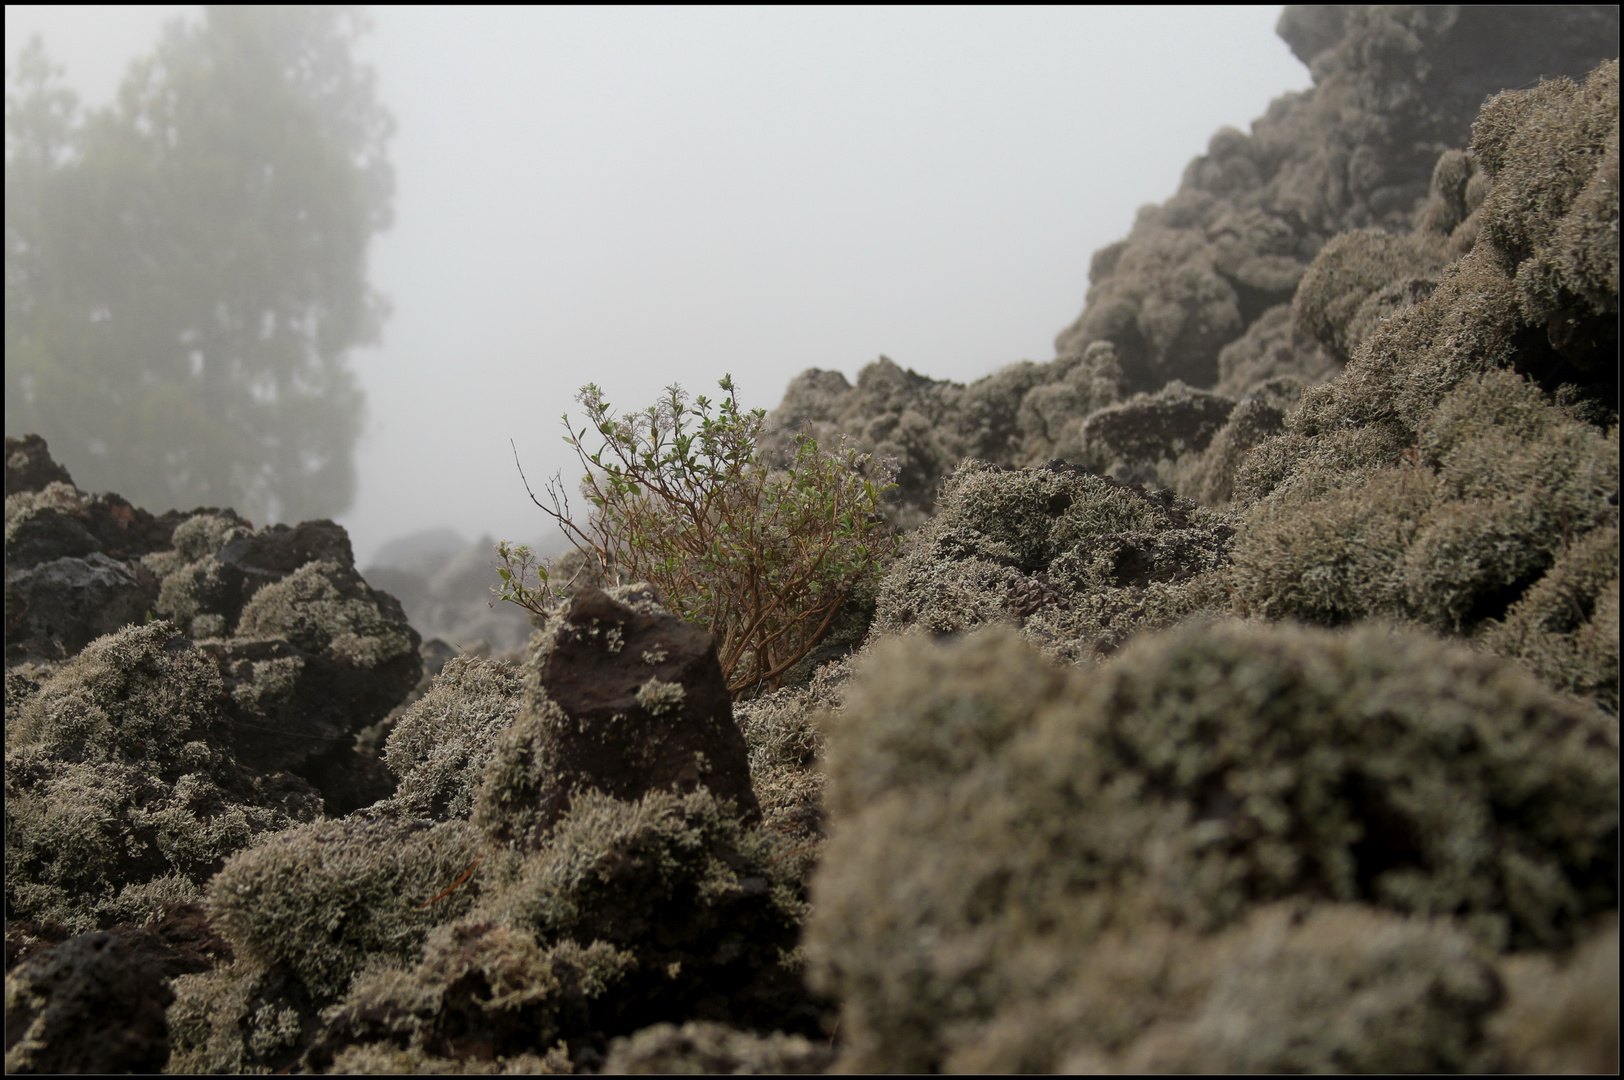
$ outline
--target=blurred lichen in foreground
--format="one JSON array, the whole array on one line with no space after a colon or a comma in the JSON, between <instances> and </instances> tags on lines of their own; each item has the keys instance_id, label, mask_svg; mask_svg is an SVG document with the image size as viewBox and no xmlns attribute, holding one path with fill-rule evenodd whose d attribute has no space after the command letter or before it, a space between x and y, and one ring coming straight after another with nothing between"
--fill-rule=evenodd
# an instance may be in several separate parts
<instances>
[{"instance_id":1,"label":"blurred lichen in foreground","mask_svg":"<svg viewBox=\"0 0 1624 1080\"><path fill-rule=\"evenodd\" d=\"M1058 671L1005 628L989 628L946 646L909 638L878 649L863 667L833 728L828 754L831 837L815 880L807 943L814 985L844 1001L849 1067L883 1071L939 1068L1054 1069L1071 1053L1122 1054L1152 1021L1189 1017L1226 970L1194 960L1200 946L1273 901L1359 906L1370 913L1334 917L1393 927L1396 955L1446 987L1461 1039L1324 1047L1320 1057L1242 1056L1237 1069L1366 1067L1398 1070L1472 1067L1471 1045L1496 999L1477 961L1507 947L1566 947L1588 919L1616 905L1618 745L1616 719L1552 692L1502 661L1421 635L1372 626L1345 632L1233 623L1197 624L1135 641L1106 666ZM1257 1016L1304 1008L1290 979L1254 1004ZM1325 981L1329 1016L1363 980ZM1323 952L1310 966L1343 964L1311 933L1291 949ZM1382 1040L1386 1023L1345 1038ZM1346 963L1385 965L1354 950Z\"/></svg>"}]
</instances>

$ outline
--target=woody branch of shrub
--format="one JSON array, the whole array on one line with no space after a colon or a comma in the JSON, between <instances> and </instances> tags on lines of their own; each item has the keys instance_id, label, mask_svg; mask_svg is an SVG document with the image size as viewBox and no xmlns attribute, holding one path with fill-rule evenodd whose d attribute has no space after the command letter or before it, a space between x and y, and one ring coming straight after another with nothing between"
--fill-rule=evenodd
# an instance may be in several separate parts
<instances>
[{"instance_id":1,"label":"woody branch of shrub","mask_svg":"<svg viewBox=\"0 0 1624 1080\"><path fill-rule=\"evenodd\" d=\"M765 409L741 412L730 375L718 383L726 395L714 404L703 395L692 400L674 384L653 407L615 419L598 386L589 383L577 395L589 424L575 431L565 413L566 438L586 468L579 490L593 507L584 525L574 519L557 474L547 486L549 507L524 482L533 502L556 521L601 580L609 584L645 580L656 586L667 609L708 627L717 639L721 668L731 691L780 681L785 672L809 653L828 632L843 602L861 581L874 578L896 551L897 539L882 522L878 503L893 485L887 469L844 443L836 452L820 448L808 431L797 435L789 468L773 471L762 458L757 441L765 422ZM534 560L527 547L498 544L499 597L541 614L564 594L544 563ZM596 431L602 442L596 453L587 450L587 431ZM540 582L534 588L525 583L533 563Z\"/></svg>"}]
</instances>

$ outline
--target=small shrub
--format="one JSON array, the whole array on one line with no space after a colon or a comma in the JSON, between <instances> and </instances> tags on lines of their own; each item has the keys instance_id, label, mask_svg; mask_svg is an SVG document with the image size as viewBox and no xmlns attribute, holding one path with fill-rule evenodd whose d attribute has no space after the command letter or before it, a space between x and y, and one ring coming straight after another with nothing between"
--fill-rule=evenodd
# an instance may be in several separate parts
<instances>
[{"instance_id":1,"label":"small shrub","mask_svg":"<svg viewBox=\"0 0 1624 1080\"><path fill-rule=\"evenodd\" d=\"M548 485L551 507L530 497L563 528L598 579L607 585L646 581L656 586L669 610L708 627L716 637L722 670L733 692L764 682L776 682L828 632L845 600L860 582L874 578L895 551L895 541L880 519L879 500L891 486L887 471L848 446L831 453L806 434L799 435L788 470L769 470L758 447L766 410L739 411L733 380L726 376L718 384L727 395L714 405L704 395L692 400L675 384L650 408L615 419L598 386L589 383L578 395L590 425L566 435L587 469L580 491L593 506L585 525L575 520L556 480ZM533 559L527 547L497 548L501 560L499 597L540 615L563 591L538 564L539 586L525 584ZM584 442L590 427L604 440L597 452L589 453Z\"/></svg>"}]
</instances>

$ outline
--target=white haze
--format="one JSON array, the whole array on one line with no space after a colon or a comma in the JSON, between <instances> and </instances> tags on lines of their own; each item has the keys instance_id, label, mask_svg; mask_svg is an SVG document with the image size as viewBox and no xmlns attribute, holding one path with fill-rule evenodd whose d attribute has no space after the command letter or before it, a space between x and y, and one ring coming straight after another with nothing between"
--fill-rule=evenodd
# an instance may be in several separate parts
<instances>
[{"instance_id":1,"label":"white haze","mask_svg":"<svg viewBox=\"0 0 1624 1080\"><path fill-rule=\"evenodd\" d=\"M532 542L551 531L515 473L511 439L535 488L556 471L579 475L558 423L579 384L595 380L618 407L645 406L670 382L714 396L716 379L732 372L747 406L775 407L791 377L810 366L855 373L881 353L930 377L972 381L1018 359L1050 360L1054 336L1080 313L1091 253L1128 233L1138 206L1170 197L1186 164L1224 124L1246 129L1276 95L1309 86L1307 72L1272 31L1280 8L615 9L376 7L362 53L376 69L378 97L395 114L396 222L373 246L372 280L394 305L381 344L352 357L368 401L355 506L343 517L363 567L384 541L427 528ZM110 102L127 62L153 46L163 22L195 7L6 7L7 67L35 31L89 106Z\"/></svg>"}]
</instances>

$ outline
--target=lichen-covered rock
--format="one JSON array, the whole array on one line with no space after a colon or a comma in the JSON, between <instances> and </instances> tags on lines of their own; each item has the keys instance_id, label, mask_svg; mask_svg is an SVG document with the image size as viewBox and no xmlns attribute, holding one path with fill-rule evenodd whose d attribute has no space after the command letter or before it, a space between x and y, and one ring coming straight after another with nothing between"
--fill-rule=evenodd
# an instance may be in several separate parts
<instances>
[{"instance_id":1,"label":"lichen-covered rock","mask_svg":"<svg viewBox=\"0 0 1624 1080\"><path fill-rule=\"evenodd\" d=\"M314 997L306 984L289 968L277 964L268 968L237 958L211 971L179 976L170 983L176 998L167 1011L171 1050L168 1072L178 1074L271 1072L291 1067L311 1041L316 1016L325 1002Z\"/></svg>"},{"instance_id":2,"label":"lichen-covered rock","mask_svg":"<svg viewBox=\"0 0 1624 1080\"><path fill-rule=\"evenodd\" d=\"M24 484L6 496L6 559L8 572L62 557L77 557L100 551L119 561L133 560L168 545L173 528L188 515L173 510L159 518L133 505L114 493L91 495L75 487L69 479L55 479L38 488ZM50 458L42 439L31 450L34 472L59 468Z\"/></svg>"},{"instance_id":3,"label":"lichen-covered rock","mask_svg":"<svg viewBox=\"0 0 1624 1080\"><path fill-rule=\"evenodd\" d=\"M990 628L944 647L916 637L877 647L833 718L828 753L830 836L814 879L807 945L814 986L842 1000L848 1066L882 1071L944 1067L1009 1018L1049 1010L1049 1029L1105 1054L1119 1053L1158 1021L1194 1018L1211 978L1167 965L1274 899L1366 905L1417 920L1449 918L1483 948L1566 946L1593 915L1616 907L1617 721L1551 692L1498 660L1423 636L1367 627L1351 633L1217 623L1138 640L1105 666L1056 671L1006 629ZM1467 959L1447 932L1415 923L1372 952L1347 954L1348 975L1328 979L1322 1024L1343 1013L1367 969L1415 952L1409 934L1429 938L1437 962L1417 954L1417 976L1453 988L1436 1006L1453 1017L1421 1057L1367 1043L1351 1060L1441 1068L1496 1002ZM1027 1069L1060 1068L1063 1040L1018 1058L965 1059ZM1289 1066L1285 1049L1251 1060L1253 1068ZM1342 1034L1330 1031L1316 1053L1334 1061ZM1417 1000L1413 982L1396 975L1391 993ZM1308 1003L1292 1024L1314 1027ZM1277 963L1297 966L1289 947Z\"/></svg>"},{"instance_id":4,"label":"lichen-covered rock","mask_svg":"<svg viewBox=\"0 0 1624 1080\"><path fill-rule=\"evenodd\" d=\"M590 1029L595 1005L600 1011L638 964L633 956L600 941L584 946L569 938L543 948L533 933L504 923L465 920L431 931L420 963L410 970L376 964L361 974L342 1003L327 1012L325 1025L303 1061L312 1070L339 1072L352 1070L357 1060L385 1055L407 1071L424 1071L419 1062L464 1060L553 1060L554 1067L545 1071L572 1071L564 1037Z\"/></svg>"},{"instance_id":5,"label":"lichen-covered rock","mask_svg":"<svg viewBox=\"0 0 1624 1080\"><path fill-rule=\"evenodd\" d=\"M533 639L527 656L523 706L517 720L502 734L478 796L476 819L500 842L533 849L566 812L578 790L595 789L626 801L655 790L690 792L703 788L733 803L744 820L759 820L760 808L750 784L745 743L732 717L732 705L710 632L665 611L648 585L631 585L607 590L587 588L559 607Z\"/></svg>"},{"instance_id":6,"label":"lichen-covered rock","mask_svg":"<svg viewBox=\"0 0 1624 1080\"><path fill-rule=\"evenodd\" d=\"M1320 384L1333 378L1342 367L1322 349L1306 349L1293 329L1291 305L1282 303L1267 309L1251 324L1243 335L1220 350L1218 362L1219 379L1212 389L1217 395L1234 400L1261 398L1280 408L1293 404L1305 386Z\"/></svg>"},{"instance_id":7,"label":"lichen-covered rock","mask_svg":"<svg viewBox=\"0 0 1624 1080\"><path fill-rule=\"evenodd\" d=\"M1131 482L1157 479L1155 463L1205 450L1218 430L1225 424L1237 403L1212 393L1195 390L1175 380L1152 395L1141 394L1121 403L1096 410L1079 428L1078 447L1063 447L1059 456L1076 461L1095 472Z\"/></svg>"},{"instance_id":8,"label":"lichen-covered rock","mask_svg":"<svg viewBox=\"0 0 1624 1080\"><path fill-rule=\"evenodd\" d=\"M477 833L467 823L348 819L285 829L233 857L208 885L206 907L211 924L231 945L234 961L214 971L178 979L170 1014L175 1071L232 1072L289 1068L317 1039L322 1010L335 1004L355 976L369 965L415 962L430 929L464 915L498 870L482 866L485 853Z\"/></svg>"},{"instance_id":9,"label":"lichen-covered rock","mask_svg":"<svg viewBox=\"0 0 1624 1080\"><path fill-rule=\"evenodd\" d=\"M1203 452L1176 463L1168 470L1173 487L1179 494L1204 506L1221 507L1232 500L1236 475L1253 449L1284 430L1284 412L1264 395L1240 401L1230 412Z\"/></svg>"},{"instance_id":10,"label":"lichen-covered rock","mask_svg":"<svg viewBox=\"0 0 1624 1080\"><path fill-rule=\"evenodd\" d=\"M169 516L159 520L112 494L91 496L74 487L66 471L51 459L44 440L35 435L19 440L8 436L8 485L5 510L6 602L6 663L51 662L69 658L91 641L151 614L159 593L159 579L139 558L152 547L166 543L175 522Z\"/></svg>"},{"instance_id":11,"label":"lichen-covered rock","mask_svg":"<svg viewBox=\"0 0 1624 1080\"><path fill-rule=\"evenodd\" d=\"M1152 391L1175 377L1199 388L1213 385L1219 353L1270 307L1289 301L1310 261L1331 236L1349 229L1404 230L1421 208L1437 165L1438 148L1463 145L1485 96L1545 76L1579 76L1616 51L1617 13L1611 9L1411 8L1345 8L1323 14L1292 8L1283 13L1278 32L1312 57L1313 89L1277 99L1248 135L1229 128L1214 135L1206 155L1191 161L1177 194L1165 204L1142 210L1129 237L1095 254L1085 310L1056 340L1056 353L1075 352L1090 341L1110 340L1120 352L1129 390Z\"/></svg>"},{"instance_id":12,"label":"lichen-covered rock","mask_svg":"<svg viewBox=\"0 0 1624 1080\"><path fill-rule=\"evenodd\" d=\"M1608 257L1593 244L1599 210L1580 200L1617 154L1617 64L1599 68L1581 88L1561 80L1521 94L1503 94L1479 126L1473 151L1494 183L1480 209L1481 235L1472 251L1444 270L1430 295L1371 330L1339 380L1306 393L1280 436L1254 448L1236 478L1237 496L1247 510L1228 577L1242 611L1335 624L1373 615L1411 619L1440 631L1473 636L1506 655L1529 659L1556 682L1616 710L1616 662L1606 641L1616 612L1617 572L1601 551L1619 528L1616 365L1596 366L1580 343L1617 331L1617 251ZM1557 264L1589 268L1542 301L1536 284ZM1529 636L1536 608L1556 633Z\"/></svg>"},{"instance_id":13,"label":"lichen-covered rock","mask_svg":"<svg viewBox=\"0 0 1624 1080\"><path fill-rule=\"evenodd\" d=\"M1416 237L1372 231L1341 233L1323 247L1293 297L1293 325L1298 332L1317 341L1336 359L1345 364L1355 351L1387 318L1430 297L1445 262L1440 252Z\"/></svg>"},{"instance_id":14,"label":"lichen-covered rock","mask_svg":"<svg viewBox=\"0 0 1624 1080\"><path fill-rule=\"evenodd\" d=\"M154 610L181 625L183 631L196 638L222 638L234 633L244 605L263 581L251 581L243 571L214 557L228 543L253 535L253 531L232 512L196 514L175 527L170 550L151 553L142 561L162 577L162 585Z\"/></svg>"},{"instance_id":15,"label":"lichen-covered rock","mask_svg":"<svg viewBox=\"0 0 1624 1080\"><path fill-rule=\"evenodd\" d=\"M1129 933L1106 931L1088 950L1087 961L1032 955L1027 960L1045 970L1050 992L1039 1002L1017 996L952 1050L943 1071L997 1073L1042 1070L1086 1074L1150 1074L1186 1072L1459 1072L1480 1069L1496 1060L1486 1045L1485 1024L1500 995L1500 984L1484 950L1447 920L1405 917L1359 905L1288 901L1264 906L1230 929L1208 936L1153 923Z\"/></svg>"},{"instance_id":16,"label":"lichen-covered rock","mask_svg":"<svg viewBox=\"0 0 1624 1080\"><path fill-rule=\"evenodd\" d=\"M378 758L357 754L355 735L386 716L415 685L421 674L420 640L393 597L370 588L352 568L333 561L314 561L259 589L244 608L232 639L204 645L218 661L231 705L231 745L236 756L251 768L294 771L309 778L326 796L334 812L345 813L388 795L394 782Z\"/></svg>"},{"instance_id":17,"label":"lichen-covered rock","mask_svg":"<svg viewBox=\"0 0 1624 1080\"><path fill-rule=\"evenodd\" d=\"M281 964L296 975L316 999L334 999L367 958L378 955L399 961L413 958L429 929L464 913L479 895L483 878L478 876L436 901L435 897L482 856L476 832L464 822L338 820L285 830L234 856L210 882L206 902L212 924L231 941L239 957L265 967Z\"/></svg>"},{"instance_id":18,"label":"lichen-covered rock","mask_svg":"<svg viewBox=\"0 0 1624 1080\"><path fill-rule=\"evenodd\" d=\"M807 431L824 447L846 436L867 452L894 465L896 486L887 497L885 509L891 525L911 529L929 516L934 506L936 483L966 451L965 425L959 422L965 386L927 378L882 356L861 370L855 387L839 372L810 369L792 380L779 407L769 414L761 443L765 456L776 466L786 466L793 458L795 435ZM1005 430L981 432L984 441L1003 442L1015 434L1015 416Z\"/></svg>"},{"instance_id":19,"label":"lichen-covered rock","mask_svg":"<svg viewBox=\"0 0 1624 1080\"><path fill-rule=\"evenodd\" d=\"M159 519L112 494L89 496L59 478L36 488L21 481L7 500L7 667L65 661L94 640L159 614L184 636L199 639L224 680L223 711L228 722L214 737L244 766L263 773L295 772L316 785L335 812L344 813L386 796L394 785L375 750L357 746L356 736L385 717L415 685L421 671L418 640L395 599L370 588L356 573L344 529L326 520L257 530L230 510L171 511ZM17 449L22 473L43 480L55 475L42 439Z\"/></svg>"},{"instance_id":20,"label":"lichen-covered rock","mask_svg":"<svg viewBox=\"0 0 1624 1080\"><path fill-rule=\"evenodd\" d=\"M1577 371L1617 383L1617 321L1619 290L1619 107L1618 60L1602 64L1579 85L1567 79L1553 79L1530 90L1503 92L1486 102L1473 130L1472 152L1493 180L1482 207L1482 240L1496 249L1514 279L1518 314L1525 325L1545 328L1548 346Z\"/></svg>"},{"instance_id":21,"label":"lichen-covered rock","mask_svg":"<svg viewBox=\"0 0 1624 1080\"><path fill-rule=\"evenodd\" d=\"M1566 547L1536 585L1528 589L1503 617L1486 628L1478 640L1491 651L1524 662L1551 685L1595 701L1610 713L1618 714L1619 658L1619 531L1608 527Z\"/></svg>"},{"instance_id":22,"label":"lichen-covered rock","mask_svg":"<svg viewBox=\"0 0 1624 1080\"><path fill-rule=\"evenodd\" d=\"M917 532L882 584L873 627L875 635L917 631L954 634L993 621L1013 622L1059 657L1074 659L1109 653L1139 629L1166 626L1199 610L1219 610L1226 602L1211 573L1223 563L1232 528L1224 518L1179 499L1169 491L1147 491L1057 460L1037 469L1007 471L973 459L962 463L943 487L939 513Z\"/></svg>"},{"instance_id":23,"label":"lichen-covered rock","mask_svg":"<svg viewBox=\"0 0 1624 1080\"><path fill-rule=\"evenodd\" d=\"M6 880L8 912L27 918L49 918L81 930L103 928L119 920L142 921L165 903L193 898L226 858L262 834L319 816L323 801L309 785L285 774L254 774L244 770L224 746L224 693L217 667L169 623L159 621L100 639L43 679L8 720L6 767Z\"/></svg>"},{"instance_id":24,"label":"lichen-covered rock","mask_svg":"<svg viewBox=\"0 0 1624 1080\"><path fill-rule=\"evenodd\" d=\"M705 701L705 673L722 687L710 636L665 614L645 588L625 587L608 594L588 589L560 608L536 640L525 681L503 663L454 659L396 726L388 757L404 781L397 795L345 820L282 831L230 860L208 886L210 917L236 951L232 966L179 983L171 1014L178 1063L194 1069L386 1067L492 1056L517 1063L601 1060L607 1038L659 1023L703 1019L750 1027L772 1022L814 1032L821 1013L803 989L794 948L804 914L807 859L794 859L800 836L779 836L752 823L760 814L701 773L694 784L643 785L626 799L573 775L554 817L539 824L538 775L525 761L549 762L524 717L564 718L545 685L579 709L586 731L638 708L656 751L684 719L726 727L737 742L739 773L749 793L745 748L723 687L719 707L687 715L681 705ZM647 765L636 741L621 746L631 767ZM636 679L613 677L629 665Z\"/></svg>"},{"instance_id":25,"label":"lichen-covered rock","mask_svg":"<svg viewBox=\"0 0 1624 1080\"><path fill-rule=\"evenodd\" d=\"M658 790L630 803L585 790L539 849L517 862L494 851L477 875L484 881L474 910L432 931L415 962L376 957L331 1010L304 1059L311 1068L337 1067L355 1049L412 1057L518 1057L545 1055L562 1040L572 1056L603 1053L605 1039L659 1023L701 1019L750 1027L773 1023L814 1031L818 1012L803 990L793 949L805 909L794 867L783 864L781 840L739 821L732 807L703 790L684 796Z\"/></svg>"},{"instance_id":26,"label":"lichen-covered rock","mask_svg":"<svg viewBox=\"0 0 1624 1080\"><path fill-rule=\"evenodd\" d=\"M494 754L498 737L512 725L522 703L522 675L507 663L460 656L447 661L425 696L408 708L389 735L384 754L386 764L400 782L393 797L372 809L395 815L443 820L470 818L484 771Z\"/></svg>"},{"instance_id":27,"label":"lichen-covered rock","mask_svg":"<svg viewBox=\"0 0 1624 1080\"><path fill-rule=\"evenodd\" d=\"M66 468L51 459L45 439L35 434L20 437L5 435L4 449L6 457L4 495L9 498L13 493L36 492L41 491L54 482L72 486L72 479Z\"/></svg>"},{"instance_id":28,"label":"lichen-covered rock","mask_svg":"<svg viewBox=\"0 0 1624 1080\"><path fill-rule=\"evenodd\" d=\"M7 1072L154 1072L162 1070L170 1054L165 1009L175 998L168 981L180 975L208 971L221 959L230 960L230 947L209 928L198 904L177 904L166 909L159 918L143 926L125 924L52 942L36 941L14 965L10 960L11 938L8 933L7 1028Z\"/></svg>"},{"instance_id":29,"label":"lichen-covered rock","mask_svg":"<svg viewBox=\"0 0 1624 1080\"><path fill-rule=\"evenodd\" d=\"M799 962L793 954L805 912L799 868L780 859L788 847L779 837L741 821L734 805L702 789L686 795L657 789L636 800L622 801L597 792L583 791L540 849L525 858L509 885L469 917L495 919L533 932L540 941L604 942L636 958L636 970L593 1020L622 1034L661 1021L707 1019L736 1024L814 1030L817 1014L801 984Z\"/></svg>"},{"instance_id":30,"label":"lichen-covered rock","mask_svg":"<svg viewBox=\"0 0 1624 1080\"><path fill-rule=\"evenodd\" d=\"M808 870L815 864L815 850L824 836L822 800L824 777L820 762L825 739L813 718L821 711L842 706L845 688L854 670L855 657L845 656L820 668L805 686L789 687L736 704L735 715L749 749L749 772L762 807L763 827L796 846L781 859L799 859L801 868Z\"/></svg>"}]
</instances>

